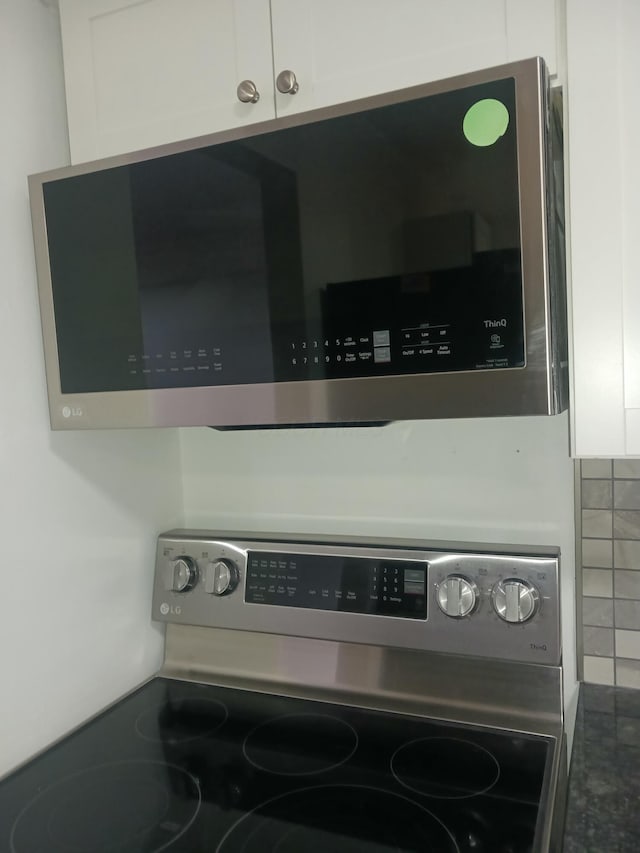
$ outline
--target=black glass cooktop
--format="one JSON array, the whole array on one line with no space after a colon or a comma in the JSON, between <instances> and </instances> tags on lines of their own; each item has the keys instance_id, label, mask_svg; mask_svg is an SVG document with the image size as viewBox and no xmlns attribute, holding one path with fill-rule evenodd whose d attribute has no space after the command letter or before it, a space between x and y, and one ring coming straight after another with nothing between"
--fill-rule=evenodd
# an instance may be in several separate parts
<instances>
[{"instance_id":1,"label":"black glass cooktop","mask_svg":"<svg viewBox=\"0 0 640 853\"><path fill-rule=\"evenodd\" d=\"M156 678L0 783L0 849L12 853L278 853L531 853L535 851L541 796L552 759L552 739L320 703Z\"/></svg>"}]
</instances>

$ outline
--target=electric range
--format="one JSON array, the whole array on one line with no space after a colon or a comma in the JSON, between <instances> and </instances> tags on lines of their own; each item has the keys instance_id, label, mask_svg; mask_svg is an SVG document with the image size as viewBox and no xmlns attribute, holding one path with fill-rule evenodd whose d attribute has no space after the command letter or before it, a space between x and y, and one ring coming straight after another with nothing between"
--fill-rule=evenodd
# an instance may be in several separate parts
<instances>
[{"instance_id":1,"label":"electric range","mask_svg":"<svg viewBox=\"0 0 640 853\"><path fill-rule=\"evenodd\" d=\"M16 853L276 853L429 851L440 853L526 853L560 850L566 763L562 725L562 683L557 550L437 543L172 531L159 537L152 616L167 623L166 661L158 675L0 782L0 849Z\"/></svg>"}]
</instances>

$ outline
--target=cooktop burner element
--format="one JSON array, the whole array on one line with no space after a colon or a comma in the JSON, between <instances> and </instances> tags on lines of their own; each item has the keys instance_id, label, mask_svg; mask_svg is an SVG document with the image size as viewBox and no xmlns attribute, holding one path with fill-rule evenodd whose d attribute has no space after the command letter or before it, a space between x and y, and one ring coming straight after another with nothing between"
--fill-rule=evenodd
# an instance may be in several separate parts
<instances>
[{"instance_id":1,"label":"cooktop burner element","mask_svg":"<svg viewBox=\"0 0 640 853\"><path fill-rule=\"evenodd\" d=\"M553 751L553 739L313 701L221 687L185 683L161 677L154 679L0 784L0 848L16 853L155 853L165 849L179 853L302 853L395 853L409 851L445 853L496 853L490 842L499 827L513 853L530 853L539 819L539 804ZM157 726L157 738L139 737L140 721L163 718L171 710L169 724ZM175 737L187 729L194 714L197 722L192 739ZM460 774L464 767L468 784Z\"/></svg>"},{"instance_id":2,"label":"cooktop burner element","mask_svg":"<svg viewBox=\"0 0 640 853\"><path fill-rule=\"evenodd\" d=\"M164 762L140 760L130 761L124 760L79 771L51 785L35 796L17 817L10 833L11 853L104 853L111 851L161 851L168 847L189 829L200 809L201 797L197 780L186 769ZM175 796L176 789L184 792L184 796Z\"/></svg>"},{"instance_id":3,"label":"cooktop burner element","mask_svg":"<svg viewBox=\"0 0 640 853\"><path fill-rule=\"evenodd\" d=\"M274 798L243 817L234 825L215 853L263 853L268 850L277 853L327 853L332 850L344 853L410 853L414 851L433 851L439 853L460 853L460 849L446 827L423 806L397 793L361 785L342 786L338 785L306 788Z\"/></svg>"},{"instance_id":4,"label":"cooktop burner element","mask_svg":"<svg viewBox=\"0 0 640 853\"><path fill-rule=\"evenodd\" d=\"M155 742L179 743L213 734L226 721L228 714L226 707L220 702L195 696L193 689L189 692L184 693L171 703L164 702L146 709L137 719L135 725L136 730L141 737Z\"/></svg>"},{"instance_id":5,"label":"cooktop burner element","mask_svg":"<svg viewBox=\"0 0 640 853\"><path fill-rule=\"evenodd\" d=\"M486 793L497 783L500 775L500 767L493 755L483 747L472 742L456 738L432 738L413 740L398 749L391 758L391 769L398 782L413 792L443 799L462 799Z\"/></svg>"},{"instance_id":6,"label":"cooktop burner element","mask_svg":"<svg viewBox=\"0 0 640 853\"><path fill-rule=\"evenodd\" d=\"M248 735L243 745L244 754L248 761L259 769L279 775L296 776L319 774L340 766L352 756L358 746L358 736L354 729L344 721L332 716L306 713L285 716L262 723Z\"/></svg>"}]
</instances>

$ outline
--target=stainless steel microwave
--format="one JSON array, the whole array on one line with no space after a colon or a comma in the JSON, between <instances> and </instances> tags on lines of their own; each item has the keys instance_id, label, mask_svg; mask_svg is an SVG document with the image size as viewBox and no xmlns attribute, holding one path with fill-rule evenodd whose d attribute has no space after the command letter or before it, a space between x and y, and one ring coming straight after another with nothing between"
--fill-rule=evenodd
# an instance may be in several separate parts
<instances>
[{"instance_id":1,"label":"stainless steel microwave","mask_svg":"<svg viewBox=\"0 0 640 853\"><path fill-rule=\"evenodd\" d=\"M51 421L53 429L170 426L258 427L377 423L405 419L555 414L567 405L567 375L560 117L542 59L534 59L165 146L29 177Z\"/></svg>"}]
</instances>

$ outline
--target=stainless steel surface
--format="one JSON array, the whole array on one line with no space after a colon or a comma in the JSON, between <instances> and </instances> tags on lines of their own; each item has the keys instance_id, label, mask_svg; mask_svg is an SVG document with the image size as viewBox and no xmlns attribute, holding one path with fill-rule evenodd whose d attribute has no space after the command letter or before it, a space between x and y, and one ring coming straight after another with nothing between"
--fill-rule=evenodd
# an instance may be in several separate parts
<instances>
[{"instance_id":1,"label":"stainless steel surface","mask_svg":"<svg viewBox=\"0 0 640 853\"><path fill-rule=\"evenodd\" d=\"M168 570L169 582L166 590L180 593L189 591L196 584L198 571L197 564L193 559L187 556L181 556L171 561L168 565Z\"/></svg>"},{"instance_id":2,"label":"stainless steel surface","mask_svg":"<svg viewBox=\"0 0 640 853\"><path fill-rule=\"evenodd\" d=\"M496 548L455 543L419 543L412 547L402 540L378 545L328 537L324 544L319 537L308 542L239 533L226 535L208 531L172 531L159 537L153 603L153 617L158 620L190 625L262 632L446 653L496 657L539 663L558 664L562 658L558 593L559 557L557 549ZM409 561L420 567L427 564L427 619L246 602L247 556L249 552L277 552L289 555L317 555ZM198 564L200 575L208 564L221 560L230 560L238 567L239 583L234 592L213 600L200 582L187 595L168 592L162 582L167 566L177 557L186 555ZM544 605L535 616L523 624L510 624L497 615L491 602L491 592L499 581L515 577L537 585ZM464 576L478 588L477 608L465 618L451 619L437 604L437 588L452 574Z\"/></svg>"},{"instance_id":3,"label":"stainless steel surface","mask_svg":"<svg viewBox=\"0 0 640 853\"><path fill-rule=\"evenodd\" d=\"M493 605L498 615L506 622L521 624L534 617L538 607L540 596L535 586L531 582L516 578L508 578L498 582L491 593Z\"/></svg>"},{"instance_id":4,"label":"stainless steel surface","mask_svg":"<svg viewBox=\"0 0 640 853\"><path fill-rule=\"evenodd\" d=\"M238 100L244 103L256 103L259 101L260 95L255 84L252 80L247 79L242 81L241 81L237 88L237 94Z\"/></svg>"},{"instance_id":5,"label":"stainless steel surface","mask_svg":"<svg viewBox=\"0 0 640 853\"><path fill-rule=\"evenodd\" d=\"M198 585L174 608L157 583L154 593L154 615L167 614L165 662L160 674L168 677L237 688L551 737L556 745L542 785L540 822L536 853L561 853L566 787L566 742L563 730L563 678L560 649L558 586L559 553L557 549L433 542L309 536L288 537L284 535L173 530L158 540L157 578L177 550L211 566L223 559L238 566L240 582L236 593L219 600L204 594L209 606L206 624L191 624L190 602L197 601ZM427 623L405 618L334 612L321 613L301 607L297 619L289 620L291 608L243 603L247 549L259 561L260 550L276 559L283 553L377 558L427 564L430 601ZM496 614L490 593L504 580L505 599L511 601L512 581L523 581L523 590L531 591L530 574L535 574L543 606L524 624L510 624ZM541 621L557 628L556 646L538 662L514 660L513 649L523 637L535 648L530 629ZM475 589L479 604L465 617L449 618L466 608ZM414 627L425 632L422 648L412 648ZM349 639L342 617L355 628ZM457 634L466 638L456 654L451 651L457 648ZM520 590L515 587L520 615ZM505 603L507 613L517 606Z\"/></svg>"},{"instance_id":6,"label":"stainless steel surface","mask_svg":"<svg viewBox=\"0 0 640 853\"><path fill-rule=\"evenodd\" d=\"M563 847L568 788L568 767L567 744L566 736L562 734L557 741L552 772L544 817L544 824L542 838L542 850L551 853L562 853Z\"/></svg>"},{"instance_id":7,"label":"stainless steel surface","mask_svg":"<svg viewBox=\"0 0 640 853\"><path fill-rule=\"evenodd\" d=\"M170 624L167 628L165 659L161 674L171 677L357 706L557 736L562 731L562 674L561 667L517 664L507 661L425 653L403 649L238 631Z\"/></svg>"},{"instance_id":8,"label":"stainless steel surface","mask_svg":"<svg viewBox=\"0 0 640 853\"><path fill-rule=\"evenodd\" d=\"M205 578L204 587L206 592L217 596L221 596L230 593L236 588L239 577L237 567L233 561L220 559L208 564L205 569Z\"/></svg>"},{"instance_id":9,"label":"stainless steel surface","mask_svg":"<svg viewBox=\"0 0 640 853\"><path fill-rule=\"evenodd\" d=\"M218 425L269 425L368 422L408 419L555 414L567 405L567 366L563 348L567 336L563 312L551 308L562 301L562 282L551 288L549 242L556 235L547 218L557 212L548 178L553 179L553 170L546 168L550 153L545 144L545 124L549 121L548 82L543 61L532 59L356 101L287 116L186 141L31 176L29 180L51 423L53 429ZM47 181L154 158L395 103L489 81L499 76L515 78L517 85L518 136L521 230L524 277L526 366L517 369L260 384L97 393L83 395L63 394L61 390L42 188Z\"/></svg>"},{"instance_id":10,"label":"stainless steel surface","mask_svg":"<svg viewBox=\"0 0 640 853\"><path fill-rule=\"evenodd\" d=\"M288 94L292 95L296 94L299 89L299 85L294 72L290 70L283 70L277 75L276 82L276 86L279 92L283 94Z\"/></svg>"},{"instance_id":11,"label":"stainless steel surface","mask_svg":"<svg viewBox=\"0 0 640 853\"><path fill-rule=\"evenodd\" d=\"M460 575L450 575L437 585L437 602L443 612L450 617L459 618L470 615L478 604L478 589L475 583Z\"/></svg>"}]
</instances>

